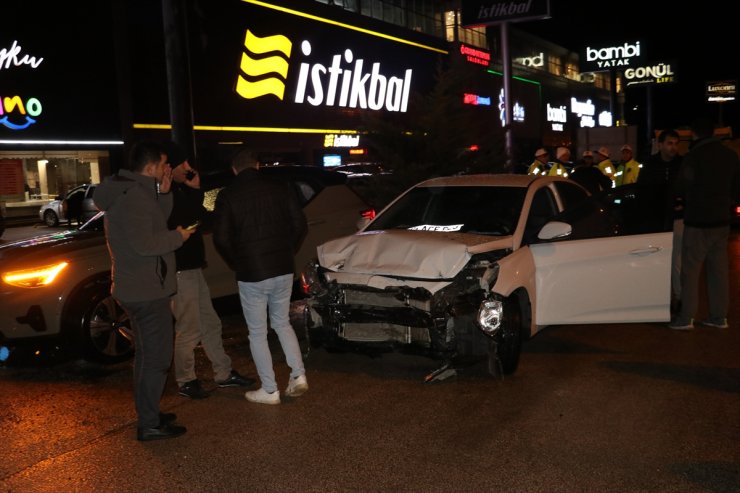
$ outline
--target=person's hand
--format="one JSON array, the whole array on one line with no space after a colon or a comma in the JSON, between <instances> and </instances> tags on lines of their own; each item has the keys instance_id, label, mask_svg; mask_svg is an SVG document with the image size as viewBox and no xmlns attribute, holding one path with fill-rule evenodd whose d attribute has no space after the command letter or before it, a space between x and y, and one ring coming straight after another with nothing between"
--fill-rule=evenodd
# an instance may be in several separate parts
<instances>
[{"instance_id":1,"label":"person's hand","mask_svg":"<svg viewBox=\"0 0 740 493\"><path fill-rule=\"evenodd\" d=\"M184 228L181 226L177 226L176 230L180 233L183 239L183 242L187 241L192 234L196 231L196 228Z\"/></svg>"},{"instance_id":2,"label":"person's hand","mask_svg":"<svg viewBox=\"0 0 740 493\"><path fill-rule=\"evenodd\" d=\"M195 189L199 189L200 187L200 176L198 172L194 169L190 168L186 171L194 173L193 174L195 175L190 179L186 178L185 183L188 186Z\"/></svg>"},{"instance_id":3,"label":"person's hand","mask_svg":"<svg viewBox=\"0 0 740 493\"><path fill-rule=\"evenodd\" d=\"M167 165L164 170L161 182L160 181L159 192L163 194L167 193L170 191L172 180L172 171L171 166Z\"/></svg>"}]
</instances>

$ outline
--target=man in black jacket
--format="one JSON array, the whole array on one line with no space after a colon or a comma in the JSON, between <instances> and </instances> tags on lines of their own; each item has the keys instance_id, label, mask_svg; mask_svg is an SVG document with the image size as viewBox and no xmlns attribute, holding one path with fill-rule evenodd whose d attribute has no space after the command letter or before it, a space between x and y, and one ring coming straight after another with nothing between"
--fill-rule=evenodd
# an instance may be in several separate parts
<instances>
[{"instance_id":1,"label":"man in black jacket","mask_svg":"<svg viewBox=\"0 0 740 493\"><path fill-rule=\"evenodd\" d=\"M194 348L200 343L212 365L215 383L220 387L249 387L255 383L254 379L244 377L231 368L231 360L223 348L222 324L212 304L210 291L202 271L206 265L204 241L199 223L204 217L203 193L200 187L200 175L191 167L184 150L173 141L164 145L172 171L172 184L171 189L174 205L168 220L168 227L192 227L194 232L175 253L177 273L177 292L173 297L173 313L175 318L174 367L180 395L196 399L208 397L208 393L201 385L195 373Z\"/></svg>"},{"instance_id":2,"label":"man in black jacket","mask_svg":"<svg viewBox=\"0 0 740 493\"><path fill-rule=\"evenodd\" d=\"M727 316L729 305L729 271L728 242L731 218L731 209L735 199L740 193L740 156L713 137L714 124L709 119L699 119L691 126L695 141L691 150L684 158L676 183L676 193L684 198L684 231L682 251L681 280L682 305L679 314L668 326L674 330L689 330L693 328L693 319L698 307L698 285L702 264L705 265L709 312L708 318L700 322L701 325L718 328L728 328Z\"/></svg>"},{"instance_id":3,"label":"man in black jacket","mask_svg":"<svg viewBox=\"0 0 740 493\"><path fill-rule=\"evenodd\" d=\"M252 152L244 150L237 154L232 162L232 169L236 175L235 181L218 194L215 206L214 243L224 259L236 273L241 303L248 328L251 353L262 385L260 389L246 392L245 397L251 402L266 404L280 404L280 398L267 339L267 316L269 308L270 326L277 334L291 372L285 393L289 396L298 396L307 391L308 386L298 341L289 319L290 302L294 269L294 254L307 231L306 219L295 194L286 184L269 179L259 172L259 163Z\"/></svg>"}]
</instances>

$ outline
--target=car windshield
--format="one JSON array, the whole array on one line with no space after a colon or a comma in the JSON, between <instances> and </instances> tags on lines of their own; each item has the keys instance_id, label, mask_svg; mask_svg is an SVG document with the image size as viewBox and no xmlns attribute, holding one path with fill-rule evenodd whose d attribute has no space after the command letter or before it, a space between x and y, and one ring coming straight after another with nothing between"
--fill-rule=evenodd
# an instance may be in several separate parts
<instances>
[{"instance_id":1,"label":"car windshield","mask_svg":"<svg viewBox=\"0 0 740 493\"><path fill-rule=\"evenodd\" d=\"M526 188L518 187L465 186L416 187L408 192L368 225L366 231L389 229L404 229L434 231L455 231L467 233L498 236L511 234L516 227L526 194Z\"/></svg>"}]
</instances>

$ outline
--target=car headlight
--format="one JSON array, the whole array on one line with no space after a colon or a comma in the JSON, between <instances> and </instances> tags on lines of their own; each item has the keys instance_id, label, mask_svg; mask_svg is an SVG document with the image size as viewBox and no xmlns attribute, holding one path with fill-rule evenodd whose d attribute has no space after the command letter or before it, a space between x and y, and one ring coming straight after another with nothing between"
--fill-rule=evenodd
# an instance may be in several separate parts
<instances>
[{"instance_id":1,"label":"car headlight","mask_svg":"<svg viewBox=\"0 0 740 493\"><path fill-rule=\"evenodd\" d=\"M2 274L2 280L6 283L13 286L28 288L33 288L42 287L51 284L57 277L69 264L66 260L52 264L26 269L6 272Z\"/></svg>"},{"instance_id":2,"label":"car headlight","mask_svg":"<svg viewBox=\"0 0 740 493\"><path fill-rule=\"evenodd\" d=\"M318 263L314 261L310 261L306 265L301 273L301 288L304 294L308 296L320 296L322 295L327 291L321 279Z\"/></svg>"},{"instance_id":3,"label":"car headlight","mask_svg":"<svg viewBox=\"0 0 740 493\"><path fill-rule=\"evenodd\" d=\"M490 336L492 336L498 331L501 326L503 315L503 302L498 300L484 300L480 305L476 319L479 326L483 332Z\"/></svg>"}]
</instances>

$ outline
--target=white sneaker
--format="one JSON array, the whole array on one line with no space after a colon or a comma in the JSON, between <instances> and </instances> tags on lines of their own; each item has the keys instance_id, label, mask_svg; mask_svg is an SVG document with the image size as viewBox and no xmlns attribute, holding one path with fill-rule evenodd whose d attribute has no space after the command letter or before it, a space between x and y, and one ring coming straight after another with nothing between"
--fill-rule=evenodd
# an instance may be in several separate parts
<instances>
[{"instance_id":1,"label":"white sneaker","mask_svg":"<svg viewBox=\"0 0 740 493\"><path fill-rule=\"evenodd\" d=\"M276 392L270 393L266 392L262 387L257 390L253 391L248 391L245 393L245 397L248 401L256 403L275 405L281 402L280 398L280 394L279 390L274 391Z\"/></svg>"},{"instance_id":2,"label":"white sneaker","mask_svg":"<svg viewBox=\"0 0 740 493\"><path fill-rule=\"evenodd\" d=\"M717 328L724 329L729 327L729 325L726 318L722 318L724 319L719 319L719 321L710 319L703 320L699 322L701 325L711 327Z\"/></svg>"},{"instance_id":3,"label":"white sneaker","mask_svg":"<svg viewBox=\"0 0 740 493\"><path fill-rule=\"evenodd\" d=\"M675 330L694 330L693 319L690 319L688 323L683 323L677 320L673 321L668 324L668 328Z\"/></svg>"},{"instance_id":4,"label":"white sneaker","mask_svg":"<svg viewBox=\"0 0 740 493\"><path fill-rule=\"evenodd\" d=\"M308 391L309 387L305 375L301 375L297 377L289 379L289 382L285 392L286 395L292 397L296 397L301 395Z\"/></svg>"}]
</instances>

